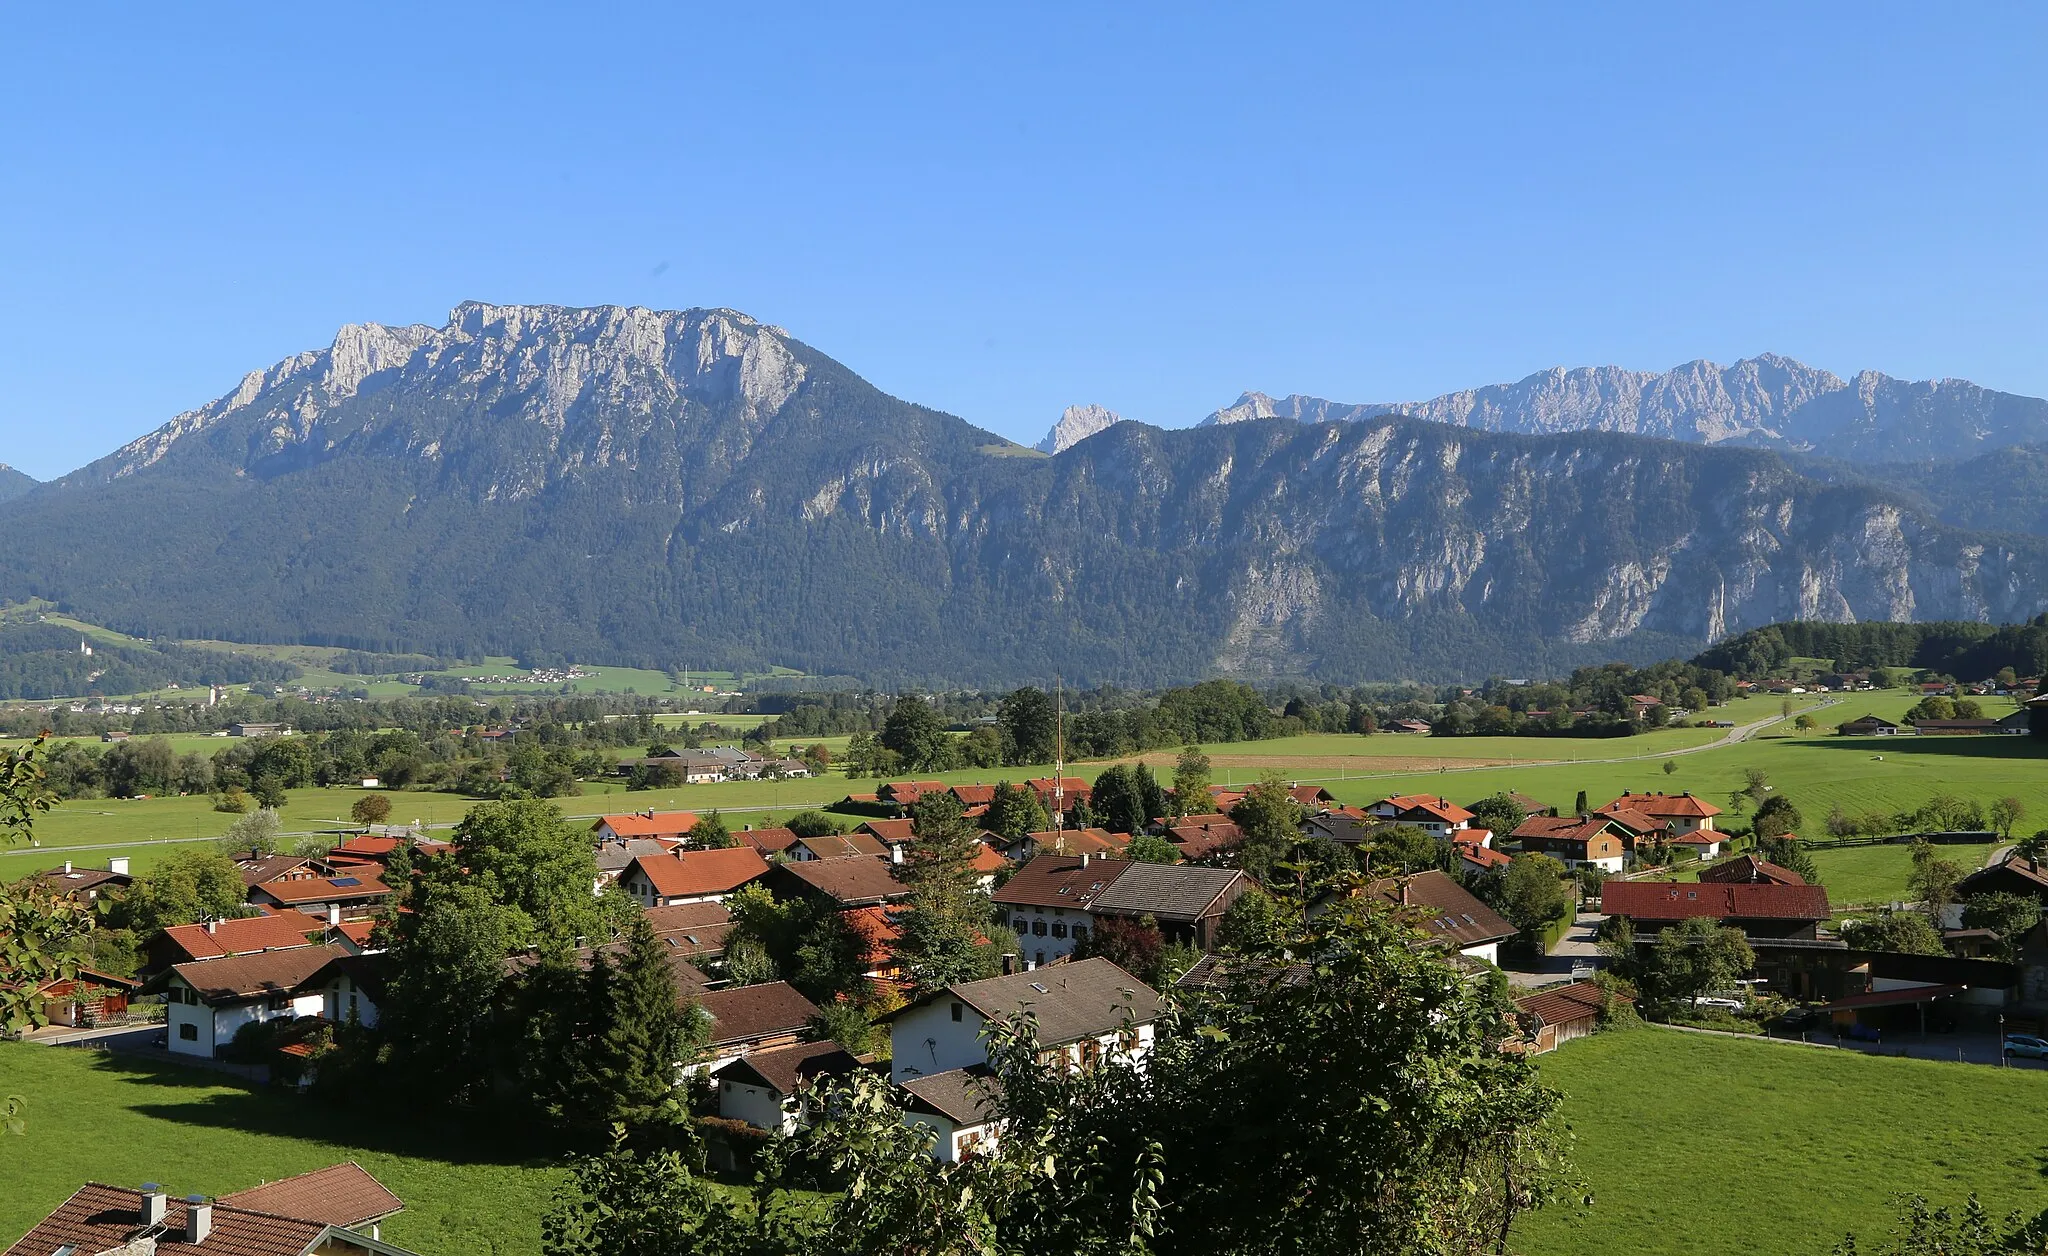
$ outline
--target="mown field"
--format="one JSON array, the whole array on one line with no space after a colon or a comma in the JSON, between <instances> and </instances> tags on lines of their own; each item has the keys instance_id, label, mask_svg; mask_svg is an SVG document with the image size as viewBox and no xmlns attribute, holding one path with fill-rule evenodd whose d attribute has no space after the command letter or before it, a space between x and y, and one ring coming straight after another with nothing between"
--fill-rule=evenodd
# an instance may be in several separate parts
<instances>
[{"instance_id":1,"label":"mown field","mask_svg":"<svg viewBox=\"0 0 2048 1256\"><path fill-rule=\"evenodd\" d=\"M382 1225L385 1238L428 1256L498 1256L539 1251L540 1219L562 1174L543 1162L507 1152L500 1141L435 1130L406 1114L336 1109L291 1095L226 1085L214 1074L81 1050L0 1042L0 1092L27 1097L27 1133L0 1152L0 1242L11 1242L88 1179L132 1187L148 1179L164 1183L174 1193L223 1193L353 1158L403 1198L407 1210Z\"/></svg>"},{"instance_id":2,"label":"mown field","mask_svg":"<svg viewBox=\"0 0 2048 1256\"><path fill-rule=\"evenodd\" d=\"M1973 1191L1996 1216L2018 1208L2030 1215L2048 1206L2048 1134L2038 1116L2048 1102L2048 1072L1891 1058L1646 1027L1572 1042L1542 1060L1543 1078L1566 1094L1565 1114L1577 1138L1576 1156L1595 1201L1578 1216L1562 1209L1538 1214L1517 1228L1518 1248L1532 1256L1721 1256L1819 1256L1853 1229L1869 1241L1893 1223L1892 1196L1918 1191L1935 1203L1960 1206Z\"/></svg>"}]
</instances>

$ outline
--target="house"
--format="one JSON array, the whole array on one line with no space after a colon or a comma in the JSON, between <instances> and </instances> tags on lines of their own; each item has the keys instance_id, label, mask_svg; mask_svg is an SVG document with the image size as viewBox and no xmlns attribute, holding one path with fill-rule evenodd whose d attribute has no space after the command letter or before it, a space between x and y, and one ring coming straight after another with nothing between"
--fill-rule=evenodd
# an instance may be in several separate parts
<instances>
[{"instance_id":1,"label":"house","mask_svg":"<svg viewBox=\"0 0 2048 1256\"><path fill-rule=\"evenodd\" d=\"M898 880L894 863L872 856L856 855L836 858L784 862L774 865L765 883L778 898L809 897L843 908L872 906L901 901L909 896L910 887Z\"/></svg>"},{"instance_id":2,"label":"house","mask_svg":"<svg viewBox=\"0 0 2048 1256\"><path fill-rule=\"evenodd\" d=\"M731 765L716 756L698 752L670 750L654 756L621 762L616 770L623 775L630 775L637 768L657 768L671 781L686 784L708 784L727 780Z\"/></svg>"},{"instance_id":3,"label":"house","mask_svg":"<svg viewBox=\"0 0 2048 1256\"><path fill-rule=\"evenodd\" d=\"M1093 958L1043 969L957 983L913 1001L887 1016L892 1042L891 1080L898 1083L989 1063L983 1031L992 1024L1032 1015L1041 1062L1086 1067L1107 1058L1142 1059L1149 1051L1161 1000L1157 992L1107 959Z\"/></svg>"},{"instance_id":4,"label":"house","mask_svg":"<svg viewBox=\"0 0 2048 1256\"><path fill-rule=\"evenodd\" d=\"M368 1222L371 1233L314 1217L301 1217L274 1210L240 1207L194 1194L174 1202L157 1183L145 1183L139 1191L89 1181L6 1251L5 1256L143 1256L148 1253L165 1256L192 1251L217 1251L226 1256L413 1256L406 1250L375 1237L375 1222ZM347 1202L336 1193L305 1191L306 1196L324 1203L331 1198ZM293 1203L296 1196L282 1191L276 1197Z\"/></svg>"},{"instance_id":5,"label":"house","mask_svg":"<svg viewBox=\"0 0 2048 1256\"><path fill-rule=\"evenodd\" d=\"M672 844L649 838L602 841L595 850L595 859L598 871L595 888L600 891L605 886L616 882L636 858L667 855L675 849Z\"/></svg>"},{"instance_id":6,"label":"house","mask_svg":"<svg viewBox=\"0 0 2048 1256\"><path fill-rule=\"evenodd\" d=\"M1323 787L1315 785L1290 785L1288 792L1295 802L1312 812L1323 809L1336 801L1335 796Z\"/></svg>"},{"instance_id":7,"label":"house","mask_svg":"<svg viewBox=\"0 0 2048 1256\"><path fill-rule=\"evenodd\" d=\"M1543 1054L1565 1042L1591 1034L1597 1029L1606 1003L1606 996L1599 986L1591 982L1576 982L1516 997L1514 1002L1524 1022L1525 1054Z\"/></svg>"},{"instance_id":8,"label":"house","mask_svg":"<svg viewBox=\"0 0 2048 1256\"><path fill-rule=\"evenodd\" d=\"M337 959L360 960L338 946L326 945L263 952L176 964L158 983L166 994L167 1046L174 1053L211 1057L230 1042L244 1025L274 1020L323 1015L328 1010L327 981L335 975L329 968Z\"/></svg>"},{"instance_id":9,"label":"house","mask_svg":"<svg viewBox=\"0 0 2048 1256\"><path fill-rule=\"evenodd\" d=\"M1076 804L1088 802L1092 797L1092 786L1082 778L1075 777L1032 778L1025 783L1026 787L1036 793L1049 814L1057 821L1063 816L1070 816Z\"/></svg>"},{"instance_id":10,"label":"house","mask_svg":"<svg viewBox=\"0 0 2048 1256\"><path fill-rule=\"evenodd\" d=\"M1512 862L1512 857L1486 843L1458 841L1453 845L1462 862L1462 867L1468 872L1492 875L1504 873Z\"/></svg>"},{"instance_id":11,"label":"house","mask_svg":"<svg viewBox=\"0 0 2048 1256\"><path fill-rule=\"evenodd\" d=\"M1595 813L1620 828L1624 835L1624 843L1627 849L1634 850L1641 846L1658 847L1671 840L1674 834L1669 822L1626 807L1616 807Z\"/></svg>"},{"instance_id":12,"label":"house","mask_svg":"<svg viewBox=\"0 0 2048 1256\"><path fill-rule=\"evenodd\" d=\"M234 860L245 886L250 887L276 880L303 880L336 875L336 868L326 860L287 854L262 855L253 850L249 854Z\"/></svg>"},{"instance_id":13,"label":"house","mask_svg":"<svg viewBox=\"0 0 2048 1256\"><path fill-rule=\"evenodd\" d=\"M688 811L658 812L651 809L640 813L600 816L591 826L596 843L621 842L634 838L648 839L672 843L682 842L700 821L697 815Z\"/></svg>"},{"instance_id":14,"label":"house","mask_svg":"<svg viewBox=\"0 0 2048 1256\"><path fill-rule=\"evenodd\" d=\"M321 929L319 923L299 913L280 913L228 919L165 928L145 944L146 972L161 972L183 962L312 946L308 935Z\"/></svg>"},{"instance_id":15,"label":"house","mask_svg":"<svg viewBox=\"0 0 2048 1256\"><path fill-rule=\"evenodd\" d=\"M1130 836L1095 827L1039 831L1028 834L1022 839L1000 849L1003 856L1014 862L1022 862L1041 854L1090 855L1101 858L1121 858L1129 846Z\"/></svg>"},{"instance_id":16,"label":"house","mask_svg":"<svg viewBox=\"0 0 2048 1256\"><path fill-rule=\"evenodd\" d=\"M2048 864L2012 853L1997 864L1972 872L1957 883L1956 896L1960 900L1987 893L2002 892L2029 898L2048 904Z\"/></svg>"},{"instance_id":17,"label":"house","mask_svg":"<svg viewBox=\"0 0 2048 1256\"><path fill-rule=\"evenodd\" d=\"M84 1028L100 1025L126 1015L130 1000L141 988L141 982L80 967L72 977L48 982L37 988L34 998L48 1024Z\"/></svg>"},{"instance_id":18,"label":"house","mask_svg":"<svg viewBox=\"0 0 2048 1256\"><path fill-rule=\"evenodd\" d=\"M1403 734L1426 734L1432 731L1431 725L1419 719L1411 718L1392 720L1382 727L1382 731Z\"/></svg>"},{"instance_id":19,"label":"house","mask_svg":"<svg viewBox=\"0 0 2048 1256\"><path fill-rule=\"evenodd\" d=\"M786 982L779 981L703 992L691 1000L695 1015L701 1019L705 1036L700 1061L692 1067L696 1071L716 1074L732 1061L757 1051L789 1046L805 1039L812 1019L820 1014L820 1009Z\"/></svg>"},{"instance_id":20,"label":"house","mask_svg":"<svg viewBox=\"0 0 2048 1256\"><path fill-rule=\"evenodd\" d=\"M1247 873L1234 869L1119 861L1112 881L1093 897L1086 910L1091 918L1125 917L1133 920L1151 918L1169 942L1185 943L1206 951L1216 945L1216 935L1226 910L1248 890L1256 887Z\"/></svg>"},{"instance_id":21,"label":"house","mask_svg":"<svg viewBox=\"0 0 2048 1256\"><path fill-rule=\"evenodd\" d=\"M1303 824L1303 835L1320 838L1342 845L1356 847L1364 845L1371 840L1371 834L1383 827L1388 822L1368 814L1353 814L1342 810L1309 817Z\"/></svg>"},{"instance_id":22,"label":"house","mask_svg":"<svg viewBox=\"0 0 2048 1256\"><path fill-rule=\"evenodd\" d=\"M1498 964L1498 944L1516 935L1515 927L1441 871L1432 870L1374 881L1362 893L1393 905L1401 914L1436 940L1464 955Z\"/></svg>"},{"instance_id":23,"label":"house","mask_svg":"<svg viewBox=\"0 0 2048 1256\"><path fill-rule=\"evenodd\" d=\"M1847 736L1896 736L1902 731L1900 724L1867 713L1857 719L1846 721L1838 725L1838 733Z\"/></svg>"},{"instance_id":24,"label":"house","mask_svg":"<svg viewBox=\"0 0 2048 1256\"><path fill-rule=\"evenodd\" d=\"M1226 855L1243 844L1244 836L1242 830L1235 822L1224 820L1220 822L1210 821L1195 824L1185 823L1175 824L1166 828L1164 836L1174 844L1183 860L1194 862Z\"/></svg>"},{"instance_id":25,"label":"house","mask_svg":"<svg viewBox=\"0 0 2048 1256\"><path fill-rule=\"evenodd\" d=\"M2031 712L2023 708L2006 715L1997 720L1998 732L2002 735L2029 735L2033 732Z\"/></svg>"},{"instance_id":26,"label":"house","mask_svg":"<svg viewBox=\"0 0 2048 1256\"><path fill-rule=\"evenodd\" d=\"M986 1065L909 1078L900 1084L907 1097L904 1123L930 1130L933 1140L931 1155L948 1163L959 1162L983 1147L992 1147L1001 1126L996 1109L1002 1092L1000 1080Z\"/></svg>"},{"instance_id":27,"label":"house","mask_svg":"<svg viewBox=\"0 0 2048 1256\"><path fill-rule=\"evenodd\" d=\"M292 731L289 725L277 723L234 723L229 726L229 736L244 738L287 736Z\"/></svg>"},{"instance_id":28,"label":"house","mask_svg":"<svg viewBox=\"0 0 2048 1256\"><path fill-rule=\"evenodd\" d=\"M39 874L41 880L53 891L64 896L91 902L97 900L103 892L124 890L133 884L128 857L116 857L108 859L108 867L103 870L78 868L68 859L62 865Z\"/></svg>"},{"instance_id":29,"label":"house","mask_svg":"<svg viewBox=\"0 0 2048 1256\"><path fill-rule=\"evenodd\" d=\"M645 908L719 900L766 875L771 866L749 847L737 847L677 851L669 854L635 857L619 877L618 885Z\"/></svg>"},{"instance_id":30,"label":"house","mask_svg":"<svg viewBox=\"0 0 2048 1256\"><path fill-rule=\"evenodd\" d=\"M1756 938L1814 940L1818 925L1832 916L1825 887L1771 883L1677 883L1609 880L1602 886L1602 910L1609 916L1626 918L1634 925L1639 942L1661 929L1700 916L1737 928Z\"/></svg>"},{"instance_id":31,"label":"house","mask_svg":"<svg viewBox=\"0 0 2048 1256\"><path fill-rule=\"evenodd\" d=\"M368 1172L352 1161L220 1196L216 1202L223 1206L280 1216L313 1220L355 1231L367 1230L373 1239L379 1235L381 1221L403 1210L403 1203Z\"/></svg>"},{"instance_id":32,"label":"house","mask_svg":"<svg viewBox=\"0 0 2048 1256\"><path fill-rule=\"evenodd\" d=\"M797 839L785 849L786 857L793 861L803 862L824 859L860 856L887 861L891 859L891 850L870 834L856 832L848 835L832 835Z\"/></svg>"},{"instance_id":33,"label":"house","mask_svg":"<svg viewBox=\"0 0 2048 1256\"><path fill-rule=\"evenodd\" d=\"M732 835L737 839L753 849L765 859L788 850L799 839L794 831L786 827L765 827L757 828L749 826Z\"/></svg>"},{"instance_id":34,"label":"house","mask_svg":"<svg viewBox=\"0 0 2048 1256\"><path fill-rule=\"evenodd\" d=\"M249 887L248 901L255 906L290 910L335 921L349 915L359 918L375 910L393 892L381 879L366 870L359 875L321 876L265 882Z\"/></svg>"},{"instance_id":35,"label":"house","mask_svg":"<svg viewBox=\"0 0 2048 1256\"><path fill-rule=\"evenodd\" d=\"M906 814L920 799L929 794L943 794L949 792L949 786L937 781L905 781L886 783L876 790L876 799L880 804L892 808L900 815Z\"/></svg>"},{"instance_id":36,"label":"house","mask_svg":"<svg viewBox=\"0 0 2048 1256\"><path fill-rule=\"evenodd\" d=\"M991 804L996 792L996 786L980 784L954 785L950 791L962 805L963 809L972 814L975 808L984 808Z\"/></svg>"},{"instance_id":37,"label":"house","mask_svg":"<svg viewBox=\"0 0 2048 1256\"><path fill-rule=\"evenodd\" d=\"M993 903L1002 910L1024 949L1026 961L1036 966L1071 955L1076 946L1087 938L1092 919L1089 910L1093 902L1128 865L1128 861L1099 859L1093 856L1039 855L1029 860L991 896Z\"/></svg>"},{"instance_id":38,"label":"house","mask_svg":"<svg viewBox=\"0 0 2048 1256\"><path fill-rule=\"evenodd\" d=\"M1802 876L1788 869L1752 855L1742 855L1726 862L1703 868L1698 872L1698 880L1703 883L1718 884L1757 884L1806 885Z\"/></svg>"},{"instance_id":39,"label":"house","mask_svg":"<svg viewBox=\"0 0 2048 1256\"><path fill-rule=\"evenodd\" d=\"M1625 828L1598 814L1590 816L1530 816L1510 833L1524 851L1549 854L1563 862L1567 869L1574 870L1582 866L1591 866L1607 872L1620 872L1624 866L1630 838Z\"/></svg>"},{"instance_id":40,"label":"house","mask_svg":"<svg viewBox=\"0 0 2048 1256\"><path fill-rule=\"evenodd\" d=\"M1441 797L1407 795L1380 799L1366 807L1366 813L1382 823L1401 823L1421 828L1440 839L1447 839L1452 832L1467 827L1473 818L1472 812Z\"/></svg>"},{"instance_id":41,"label":"house","mask_svg":"<svg viewBox=\"0 0 2048 1256\"><path fill-rule=\"evenodd\" d=\"M1623 795L1596 811L1596 816L1618 810L1629 810L1664 822L1674 835L1714 828L1714 817L1721 814L1721 809L1694 796L1689 791L1679 794L1624 792Z\"/></svg>"},{"instance_id":42,"label":"house","mask_svg":"<svg viewBox=\"0 0 2048 1256\"><path fill-rule=\"evenodd\" d=\"M901 862L906 849L914 840L914 822L907 818L868 820L857 826L854 832L872 836L890 850L892 861Z\"/></svg>"},{"instance_id":43,"label":"house","mask_svg":"<svg viewBox=\"0 0 2048 1256\"><path fill-rule=\"evenodd\" d=\"M860 1067L859 1061L833 1041L800 1043L754 1052L732 1061L717 1073L718 1114L725 1119L742 1121L757 1128L787 1135L794 1134L807 1117L800 1096L804 1088L822 1078L846 1075Z\"/></svg>"}]
</instances>

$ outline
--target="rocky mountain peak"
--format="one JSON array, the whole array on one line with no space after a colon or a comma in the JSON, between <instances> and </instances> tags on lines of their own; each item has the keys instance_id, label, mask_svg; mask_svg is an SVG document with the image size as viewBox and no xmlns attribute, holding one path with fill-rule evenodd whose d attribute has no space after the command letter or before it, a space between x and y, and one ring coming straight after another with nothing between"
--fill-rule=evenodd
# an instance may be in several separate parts
<instances>
[{"instance_id":1,"label":"rocky mountain peak","mask_svg":"<svg viewBox=\"0 0 2048 1256\"><path fill-rule=\"evenodd\" d=\"M1057 454L1123 420L1121 416L1099 405L1069 405L1049 432L1033 447L1042 452Z\"/></svg>"}]
</instances>

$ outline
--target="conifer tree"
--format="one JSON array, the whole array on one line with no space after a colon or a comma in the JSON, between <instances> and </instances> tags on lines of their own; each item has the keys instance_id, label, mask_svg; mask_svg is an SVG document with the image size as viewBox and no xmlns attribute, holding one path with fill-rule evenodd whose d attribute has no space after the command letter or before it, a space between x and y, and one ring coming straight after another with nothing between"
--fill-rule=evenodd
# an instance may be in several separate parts
<instances>
[{"instance_id":1,"label":"conifer tree","mask_svg":"<svg viewBox=\"0 0 2048 1256\"><path fill-rule=\"evenodd\" d=\"M590 1014L588 1041L578 1072L588 1081L578 1119L602 1127L617 1123L635 1129L672 1122L680 1113L670 1102L676 1097L686 1040L685 1025L666 951L643 916L634 920L623 937L623 948L594 958L588 974L586 1001Z\"/></svg>"},{"instance_id":2,"label":"conifer tree","mask_svg":"<svg viewBox=\"0 0 2048 1256\"><path fill-rule=\"evenodd\" d=\"M984 975L987 965L982 932L988 920L987 904L977 887L978 875L972 866L981 844L958 799L950 794L927 794L912 808L913 837L902 878L912 887L907 910L901 916L896 959L919 994Z\"/></svg>"}]
</instances>

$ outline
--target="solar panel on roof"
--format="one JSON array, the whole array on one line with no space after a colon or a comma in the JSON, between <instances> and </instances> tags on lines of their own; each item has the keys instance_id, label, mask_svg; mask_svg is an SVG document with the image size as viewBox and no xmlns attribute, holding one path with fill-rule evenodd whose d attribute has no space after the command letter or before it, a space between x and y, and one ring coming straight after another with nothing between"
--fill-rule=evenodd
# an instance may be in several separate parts
<instances>
[{"instance_id":1,"label":"solar panel on roof","mask_svg":"<svg viewBox=\"0 0 2048 1256\"><path fill-rule=\"evenodd\" d=\"M351 887L360 886L362 883L360 879L355 877L343 877L331 879L330 884L335 887Z\"/></svg>"}]
</instances>

